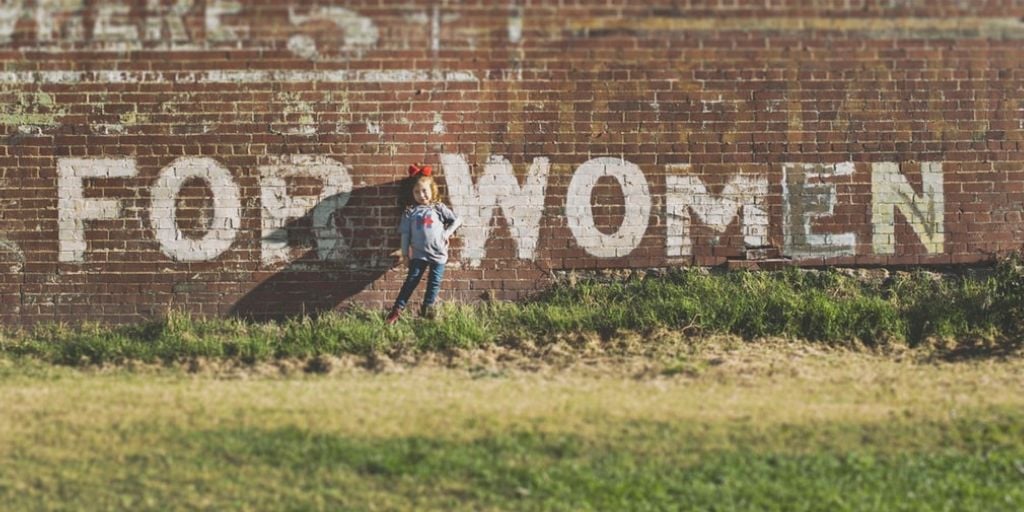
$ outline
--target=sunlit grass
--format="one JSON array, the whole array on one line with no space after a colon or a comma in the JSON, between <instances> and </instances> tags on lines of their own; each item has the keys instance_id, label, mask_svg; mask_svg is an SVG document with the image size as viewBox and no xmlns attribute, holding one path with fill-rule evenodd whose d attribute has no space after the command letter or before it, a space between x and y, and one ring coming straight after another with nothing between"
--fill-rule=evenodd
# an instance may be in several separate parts
<instances>
[{"instance_id":1,"label":"sunlit grass","mask_svg":"<svg viewBox=\"0 0 1024 512\"><path fill-rule=\"evenodd\" d=\"M644 378L555 371L488 376L428 366L381 374L355 370L322 376L249 374L240 380L174 370L81 370L40 363L0 361L0 507L15 510L85 509L140 510L210 509L397 510L753 510L1018 510L1024 503L1024 359L944 363L782 341L695 349L688 359L702 371Z\"/></svg>"},{"instance_id":2,"label":"sunlit grass","mask_svg":"<svg viewBox=\"0 0 1024 512\"><path fill-rule=\"evenodd\" d=\"M1015 256L986 274L938 275L922 271L895 273L885 279L861 278L835 270L713 273L700 269L678 269L622 280L569 278L529 302L447 305L435 321L406 316L393 326L384 325L382 312L355 307L344 313L331 313L316 317L298 317L278 322L253 322L237 319L196 318L173 311L161 320L122 326L47 324L0 333L0 356L25 356L64 365L123 363L132 360L169 363L194 358L230 359L250 363L285 358L312 358L325 355L360 355L407 350L446 351L521 342L544 344L563 336L584 333L649 332L660 328L686 335L732 334L748 339L777 336L829 343L859 342L873 347L894 343L916 345L937 340L982 339L990 346L1013 345L1019 340L1024 306L1024 271Z\"/></svg>"}]
</instances>

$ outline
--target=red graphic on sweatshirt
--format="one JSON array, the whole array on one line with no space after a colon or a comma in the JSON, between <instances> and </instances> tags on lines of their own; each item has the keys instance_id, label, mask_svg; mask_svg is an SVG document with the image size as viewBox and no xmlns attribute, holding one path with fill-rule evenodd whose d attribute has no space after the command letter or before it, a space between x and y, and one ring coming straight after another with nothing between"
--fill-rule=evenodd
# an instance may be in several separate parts
<instances>
[{"instance_id":1,"label":"red graphic on sweatshirt","mask_svg":"<svg viewBox=\"0 0 1024 512\"><path fill-rule=\"evenodd\" d=\"M426 216L422 218L421 218L419 223L421 227L421 229L425 228L429 228L433 225L433 221L431 216Z\"/></svg>"}]
</instances>

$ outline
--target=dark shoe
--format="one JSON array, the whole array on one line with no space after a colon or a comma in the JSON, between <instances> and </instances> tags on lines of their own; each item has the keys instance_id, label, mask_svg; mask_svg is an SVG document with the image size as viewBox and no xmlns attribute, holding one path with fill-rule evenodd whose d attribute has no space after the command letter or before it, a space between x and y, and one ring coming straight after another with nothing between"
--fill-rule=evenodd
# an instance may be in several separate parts
<instances>
[{"instance_id":1,"label":"dark shoe","mask_svg":"<svg viewBox=\"0 0 1024 512\"><path fill-rule=\"evenodd\" d=\"M391 325L397 322L398 319L402 312L402 308L397 307L393 307L387 316L385 321L387 325Z\"/></svg>"},{"instance_id":2,"label":"dark shoe","mask_svg":"<svg viewBox=\"0 0 1024 512\"><path fill-rule=\"evenodd\" d=\"M427 319L433 320L437 318L437 310L435 306L423 306L420 310L420 316Z\"/></svg>"}]
</instances>

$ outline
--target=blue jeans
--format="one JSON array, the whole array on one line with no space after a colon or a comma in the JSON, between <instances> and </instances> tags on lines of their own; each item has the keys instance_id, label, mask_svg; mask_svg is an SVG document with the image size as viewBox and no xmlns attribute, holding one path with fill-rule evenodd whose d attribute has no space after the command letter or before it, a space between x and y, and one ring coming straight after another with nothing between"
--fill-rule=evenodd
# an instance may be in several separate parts
<instances>
[{"instance_id":1,"label":"blue jeans","mask_svg":"<svg viewBox=\"0 0 1024 512\"><path fill-rule=\"evenodd\" d=\"M434 263L419 259L414 259L409 261L409 269L407 277L395 302L394 307L404 309L413 292L418 285L425 271L429 269L427 283L422 305L425 308L432 306L437 298L445 269L445 263Z\"/></svg>"}]
</instances>

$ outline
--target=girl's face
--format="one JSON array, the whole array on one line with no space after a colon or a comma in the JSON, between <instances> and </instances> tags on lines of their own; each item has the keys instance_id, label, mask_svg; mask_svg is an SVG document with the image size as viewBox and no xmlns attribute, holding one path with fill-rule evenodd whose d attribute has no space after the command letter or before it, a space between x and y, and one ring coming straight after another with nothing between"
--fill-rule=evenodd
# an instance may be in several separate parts
<instances>
[{"instance_id":1,"label":"girl's face","mask_svg":"<svg viewBox=\"0 0 1024 512\"><path fill-rule=\"evenodd\" d=\"M415 183L412 192L413 198L419 205L428 205L432 198L432 191L429 183L422 181Z\"/></svg>"}]
</instances>

